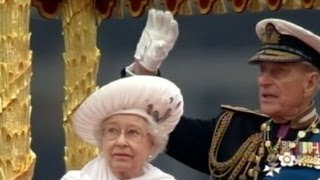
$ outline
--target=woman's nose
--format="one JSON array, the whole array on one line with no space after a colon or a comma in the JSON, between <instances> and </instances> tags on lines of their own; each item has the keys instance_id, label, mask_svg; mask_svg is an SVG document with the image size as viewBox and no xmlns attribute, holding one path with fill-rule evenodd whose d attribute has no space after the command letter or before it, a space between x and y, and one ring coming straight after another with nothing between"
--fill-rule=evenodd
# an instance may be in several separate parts
<instances>
[{"instance_id":1,"label":"woman's nose","mask_svg":"<svg viewBox=\"0 0 320 180\"><path fill-rule=\"evenodd\" d=\"M127 144L127 140L125 136L125 133L121 133L117 139L116 142L118 145L126 145Z\"/></svg>"}]
</instances>

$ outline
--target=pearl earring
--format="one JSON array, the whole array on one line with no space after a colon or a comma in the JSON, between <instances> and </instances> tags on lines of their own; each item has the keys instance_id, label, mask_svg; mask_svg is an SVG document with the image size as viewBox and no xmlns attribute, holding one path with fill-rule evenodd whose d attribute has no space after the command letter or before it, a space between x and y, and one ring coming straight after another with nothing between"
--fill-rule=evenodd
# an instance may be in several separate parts
<instances>
[{"instance_id":1,"label":"pearl earring","mask_svg":"<svg viewBox=\"0 0 320 180\"><path fill-rule=\"evenodd\" d=\"M154 157L150 154L149 156L148 154L148 158L151 159Z\"/></svg>"}]
</instances>

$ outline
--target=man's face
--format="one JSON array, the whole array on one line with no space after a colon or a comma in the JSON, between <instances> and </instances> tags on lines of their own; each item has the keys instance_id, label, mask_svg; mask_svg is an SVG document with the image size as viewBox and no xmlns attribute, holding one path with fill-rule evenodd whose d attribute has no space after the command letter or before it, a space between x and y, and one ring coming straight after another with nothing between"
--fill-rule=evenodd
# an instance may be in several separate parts
<instances>
[{"instance_id":1,"label":"man's face","mask_svg":"<svg viewBox=\"0 0 320 180\"><path fill-rule=\"evenodd\" d=\"M276 121L280 122L284 122L291 118L295 117L298 113L302 111L305 106L310 103L310 98L311 94L307 94L305 91L311 72L307 73L305 66L307 65L300 63L275 63L263 62L259 64L260 69L260 73L258 77L259 92L260 106L262 113L268 115Z\"/></svg>"}]
</instances>

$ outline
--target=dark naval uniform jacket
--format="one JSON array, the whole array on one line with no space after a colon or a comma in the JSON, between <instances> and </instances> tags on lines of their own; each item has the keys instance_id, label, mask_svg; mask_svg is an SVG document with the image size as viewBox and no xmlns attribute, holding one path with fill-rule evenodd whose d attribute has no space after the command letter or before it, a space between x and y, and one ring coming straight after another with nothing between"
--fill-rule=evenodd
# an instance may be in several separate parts
<instances>
[{"instance_id":1,"label":"dark naval uniform jacket","mask_svg":"<svg viewBox=\"0 0 320 180\"><path fill-rule=\"evenodd\" d=\"M279 166L276 168L281 168L279 172L272 173L267 176L266 161L268 153L264 145L265 143L261 133L261 126L270 119L269 117L247 109L243 108L227 106L221 106L221 113L215 118L208 120L193 119L186 117L182 117L179 123L171 134L166 153L170 156L182 163L192 168L207 174L216 174L215 179L255 179L283 179L316 179L320 178L320 169L313 168L318 164L313 164L302 166L297 165L289 167L283 167ZM320 148L320 134L310 134L299 140L302 142L315 142L311 146L315 148L313 156L315 161L318 155L318 159L320 164L320 158L319 154ZM270 129L269 137L274 144L277 139L277 133L281 125L270 122ZM283 141L292 141L296 139L299 129L289 129L287 134ZM263 152L264 152L260 159L256 157Z\"/></svg>"}]
</instances>

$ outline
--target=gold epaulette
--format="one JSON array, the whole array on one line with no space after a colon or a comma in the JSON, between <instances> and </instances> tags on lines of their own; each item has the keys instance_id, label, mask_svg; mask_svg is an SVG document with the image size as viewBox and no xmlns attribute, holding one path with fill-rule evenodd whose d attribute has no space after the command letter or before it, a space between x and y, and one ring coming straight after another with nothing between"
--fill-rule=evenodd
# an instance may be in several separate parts
<instances>
[{"instance_id":1,"label":"gold epaulette","mask_svg":"<svg viewBox=\"0 0 320 180\"><path fill-rule=\"evenodd\" d=\"M251 110L247 108L235 106L227 105L221 105L221 107L220 105L221 109L227 110L231 110L237 112L243 112L253 114L264 117L268 117L268 116L260 112L258 111L260 110Z\"/></svg>"}]
</instances>

